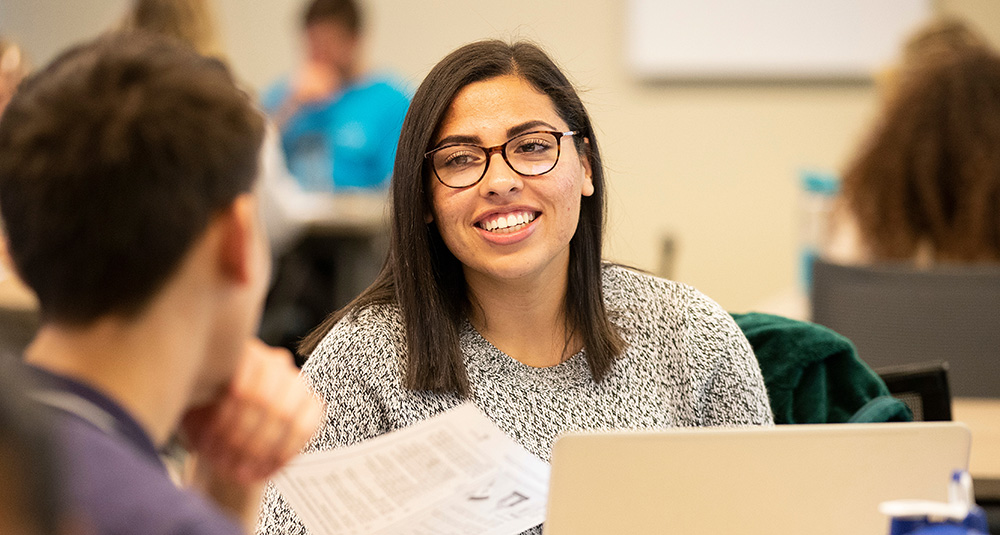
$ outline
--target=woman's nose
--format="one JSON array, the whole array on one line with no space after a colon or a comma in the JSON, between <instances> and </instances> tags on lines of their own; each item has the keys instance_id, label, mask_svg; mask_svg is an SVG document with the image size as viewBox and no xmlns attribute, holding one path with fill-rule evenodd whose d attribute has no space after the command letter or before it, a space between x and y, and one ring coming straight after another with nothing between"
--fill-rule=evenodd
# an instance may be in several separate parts
<instances>
[{"instance_id":1,"label":"woman's nose","mask_svg":"<svg viewBox=\"0 0 1000 535\"><path fill-rule=\"evenodd\" d=\"M507 163L502 154L498 151L490 156L485 174L480 184L481 192L484 196L493 195L506 195L520 190L523 186L523 182L522 177L511 168Z\"/></svg>"}]
</instances>

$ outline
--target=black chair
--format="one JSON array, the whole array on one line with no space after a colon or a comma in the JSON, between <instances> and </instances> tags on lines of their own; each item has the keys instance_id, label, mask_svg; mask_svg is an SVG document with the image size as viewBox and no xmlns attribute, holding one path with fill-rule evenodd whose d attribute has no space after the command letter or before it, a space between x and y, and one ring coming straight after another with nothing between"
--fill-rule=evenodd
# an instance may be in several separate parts
<instances>
[{"instance_id":1,"label":"black chair","mask_svg":"<svg viewBox=\"0 0 1000 535\"><path fill-rule=\"evenodd\" d=\"M948 421L952 419L950 390L948 383L948 365L944 362L930 362L877 368L875 372L881 377L892 395L904 402L911 411L915 421Z\"/></svg>"},{"instance_id":2,"label":"black chair","mask_svg":"<svg viewBox=\"0 0 1000 535\"><path fill-rule=\"evenodd\" d=\"M859 356L873 368L937 361L947 362L951 395L959 397L1000 397L1000 313L1000 267L942 267L926 270L901 265L845 266L818 260L813 265L812 320L828 327L850 339L857 347Z\"/></svg>"}]
</instances>

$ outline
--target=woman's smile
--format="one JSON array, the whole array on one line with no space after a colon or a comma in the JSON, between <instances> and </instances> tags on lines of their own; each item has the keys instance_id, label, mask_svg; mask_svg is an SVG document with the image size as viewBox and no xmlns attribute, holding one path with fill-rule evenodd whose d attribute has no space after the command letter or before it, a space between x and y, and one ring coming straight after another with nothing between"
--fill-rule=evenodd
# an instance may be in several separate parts
<instances>
[{"instance_id":1,"label":"woman's smile","mask_svg":"<svg viewBox=\"0 0 1000 535\"><path fill-rule=\"evenodd\" d=\"M505 214L491 215L481 220L474 225L491 233L505 234L517 231L522 229L536 219L540 212L528 211L519 210Z\"/></svg>"},{"instance_id":2,"label":"woman's smile","mask_svg":"<svg viewBox=\"0 0 1000 535\"><path fill-rule=\"evenodd\" d=\"M531 236L534 232L538 220L542 213L535 210L513 207L509 209L493 210L478 219L473 225L483 239L493 245L506 246L519 243Z\"/></svg>"}]
</instances>

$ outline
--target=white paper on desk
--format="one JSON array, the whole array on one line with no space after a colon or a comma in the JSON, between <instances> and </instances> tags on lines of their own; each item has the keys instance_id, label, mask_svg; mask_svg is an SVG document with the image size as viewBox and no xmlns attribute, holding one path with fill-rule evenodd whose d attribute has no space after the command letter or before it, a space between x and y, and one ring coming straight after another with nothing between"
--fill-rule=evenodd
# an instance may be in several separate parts
<instances>
[{"instance_id":1,"label":"white paper on desk","mask_svg":"<svg viewBox=\"0 0 1000 535\"><path fill-rule=\"evenodd\" d=\"M466 404L407 428L346 448L302 455L290 462L274 479L275 484L312 535L352 535L356 534L395 535L515 535L544 521L548 485L549 465L531 454L510 439L473 405Z\"/></svg>"}]
</instances>

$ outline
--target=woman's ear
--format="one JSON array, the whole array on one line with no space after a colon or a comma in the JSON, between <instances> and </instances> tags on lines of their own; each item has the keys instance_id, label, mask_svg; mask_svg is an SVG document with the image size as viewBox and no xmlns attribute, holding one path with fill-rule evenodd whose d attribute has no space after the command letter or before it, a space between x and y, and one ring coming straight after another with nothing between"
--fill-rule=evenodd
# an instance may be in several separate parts
<instances>
[{"instance_id":1,"label":"woman's ear","mask_svg":"<svg viewBox=\"0 0 1000 535\"><path fill-rule=\"evenodd\" d=\"M592 168L590 158L590 151L589 138L584 138L584 149L580 154L580 161L584 174L581 192L582 196L589 196L593 195L595 188L593 182Z\"/></svg>"}]
</instances>

